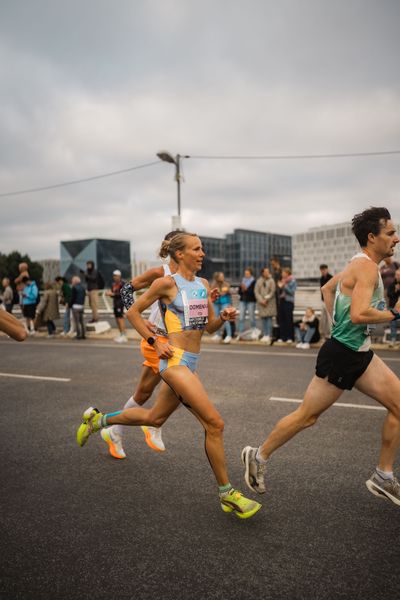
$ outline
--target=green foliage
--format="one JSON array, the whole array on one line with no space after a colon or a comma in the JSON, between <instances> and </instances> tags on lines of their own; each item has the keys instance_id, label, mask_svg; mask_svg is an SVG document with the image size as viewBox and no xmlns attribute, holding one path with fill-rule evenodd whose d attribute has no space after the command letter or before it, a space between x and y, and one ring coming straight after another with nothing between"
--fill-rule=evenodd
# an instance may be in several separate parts
<instances>
[{"instance_id":1,"label":"green foliage","mask_svg":"<svg viewBox=\"0 0 400 600\"><path fill-rule=\"evenodd\" d=\"M19 263L24 262L28 263L28 269L31 279L35 281L40 289L43 285L42 276L43 268L39 263L32 261L27 254L21 255L18 251L14 251L7 255L0 252L0 284L3 277L8 277L13 287L15 278L19 276L19 271L18 267Z\"/></svg>"}]
</instances>

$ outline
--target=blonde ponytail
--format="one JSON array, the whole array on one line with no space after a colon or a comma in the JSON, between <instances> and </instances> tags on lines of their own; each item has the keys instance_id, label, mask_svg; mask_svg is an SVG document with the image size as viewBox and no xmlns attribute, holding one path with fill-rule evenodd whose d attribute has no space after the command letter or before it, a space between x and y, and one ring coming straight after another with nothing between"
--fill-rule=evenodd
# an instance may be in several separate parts
<instances>
[{"instance_id":1,"label":"blonde ponytail","mask_svg":"<svg viewBox=\"0 0 400 600\"><path fill-rule=\"evenodd\" d=\"M198 237L197 234L185 232L179 232L172 236L169 240L163 240L159 253L159 258L165 259L168 255L176 261L176 252L185 248L188 237Z\"/></svg>"}]
</instances>

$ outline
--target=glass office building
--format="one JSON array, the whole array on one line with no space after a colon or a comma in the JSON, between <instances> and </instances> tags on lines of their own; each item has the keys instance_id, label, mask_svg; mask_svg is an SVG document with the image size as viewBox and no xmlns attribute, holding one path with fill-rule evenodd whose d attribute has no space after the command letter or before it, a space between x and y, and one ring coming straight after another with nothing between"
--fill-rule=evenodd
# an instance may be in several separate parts
<instances>
[{"instance_id":1,"label":"glass office building","mask_svg":"<svg viewBox=\"0 0 400 600\"><path fill-rule=\"evenodd\" d=\"M200 236L204 250L206 255L203 261L203 265L202 270L198 273L198 277L202 277L208 280L212 280L215 272L220 271L225 272L226 260L226 240L223 238L217 238L204 236Z\"/></svg>"},{"instance_id":2,"label":"glass office building","mask_svg":"<svg viewBox=\"0 0 400 600\"><path fill-rule=\"evenodd\" d=\"M102 239L88 239L82 240L61 241L60 245L61 265L61 275L69 279L74 275L80 275L80 270L86 271L86 262L92 260L104 278L106 287L110 287L112 280L112 274L115 269L119 269L122 274L122 278L126 280L131 278L131 263L130 242L126 241Z\"/></svg>"},{"instance_id":3,"label":"glass office building","mask_svg":"<svg viewBox=\"0 0 400 600\"><path fill-rule=\"evenodd\" d=\"M246 267L252 267L257 278L262 268L269 265L272 257L277 257L282 266L291 266L292 258L292 247L291 236L272 233L240 229L235 229L233 233L228 234L223 238L215 238L204 236L200 236L205 250L206 256L200 276L210 279L215 271L224 271L226 278L233 283L239 283L243 276L243 272Z\"/></svg>"}]
</instances>

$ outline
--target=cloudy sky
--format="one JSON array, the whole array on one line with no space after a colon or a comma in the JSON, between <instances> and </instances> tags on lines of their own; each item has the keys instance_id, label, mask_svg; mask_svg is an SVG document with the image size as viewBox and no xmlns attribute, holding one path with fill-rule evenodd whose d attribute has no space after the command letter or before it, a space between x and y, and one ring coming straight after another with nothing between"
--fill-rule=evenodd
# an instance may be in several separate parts
<instances>
[{"instance_id":1,"label":"cloudy sky","mask_svg":"<svg viewBox=\"0 0 400 600\"><path fill-rule=\"evenodd\" d=\"M0 13L0 194L87 178L157 161L156 153L163 149L192 157L183 160L182 215L184 228L206 235L221 236L237 227L291 234L319 225L348 221L355 212L370 205L387 205L397 221L400 217L400 154L389 156L303 160L268 160L195 158L217 156L267 156L371 152L400 150L400 35L400 3L396 0L201 0L1 0ZM1 196L0 251L21 250L36 258L59 258L59 240L99 237L130 240L137 258L152 259L163 234L171 228L171 216L177 212L177 192L173 165L158 161L156 165L114 176L35 193Z\"/></svg>"}]
</instances>

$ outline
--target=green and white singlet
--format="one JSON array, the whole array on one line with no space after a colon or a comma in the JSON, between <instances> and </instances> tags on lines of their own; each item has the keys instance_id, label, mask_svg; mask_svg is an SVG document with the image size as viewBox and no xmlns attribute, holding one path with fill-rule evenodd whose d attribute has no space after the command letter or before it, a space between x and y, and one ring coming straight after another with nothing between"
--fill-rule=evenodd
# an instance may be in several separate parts
<instances>
[{"instance_id":1,"label":"green and white singlet","mask_svg":"<svg viewBox=\"0 0 400 600\"><path fill-rule=\"evenodd\" d=\"M337 283L333 312L333 325L331 335L332 337L347 347L358 352L364 352L369 350L371 343L371 333L377 325L353 324L350 317L351 296L344 295L341 291L341 281ZM380 273L378 270L377 284L371 300L370 306L379 310L384 310L386 306L384 298L384 287ZM371 260L365 253L361 252L353 256L351 260L362 258L367 260Z\"/></svg>"}]
</instances>

